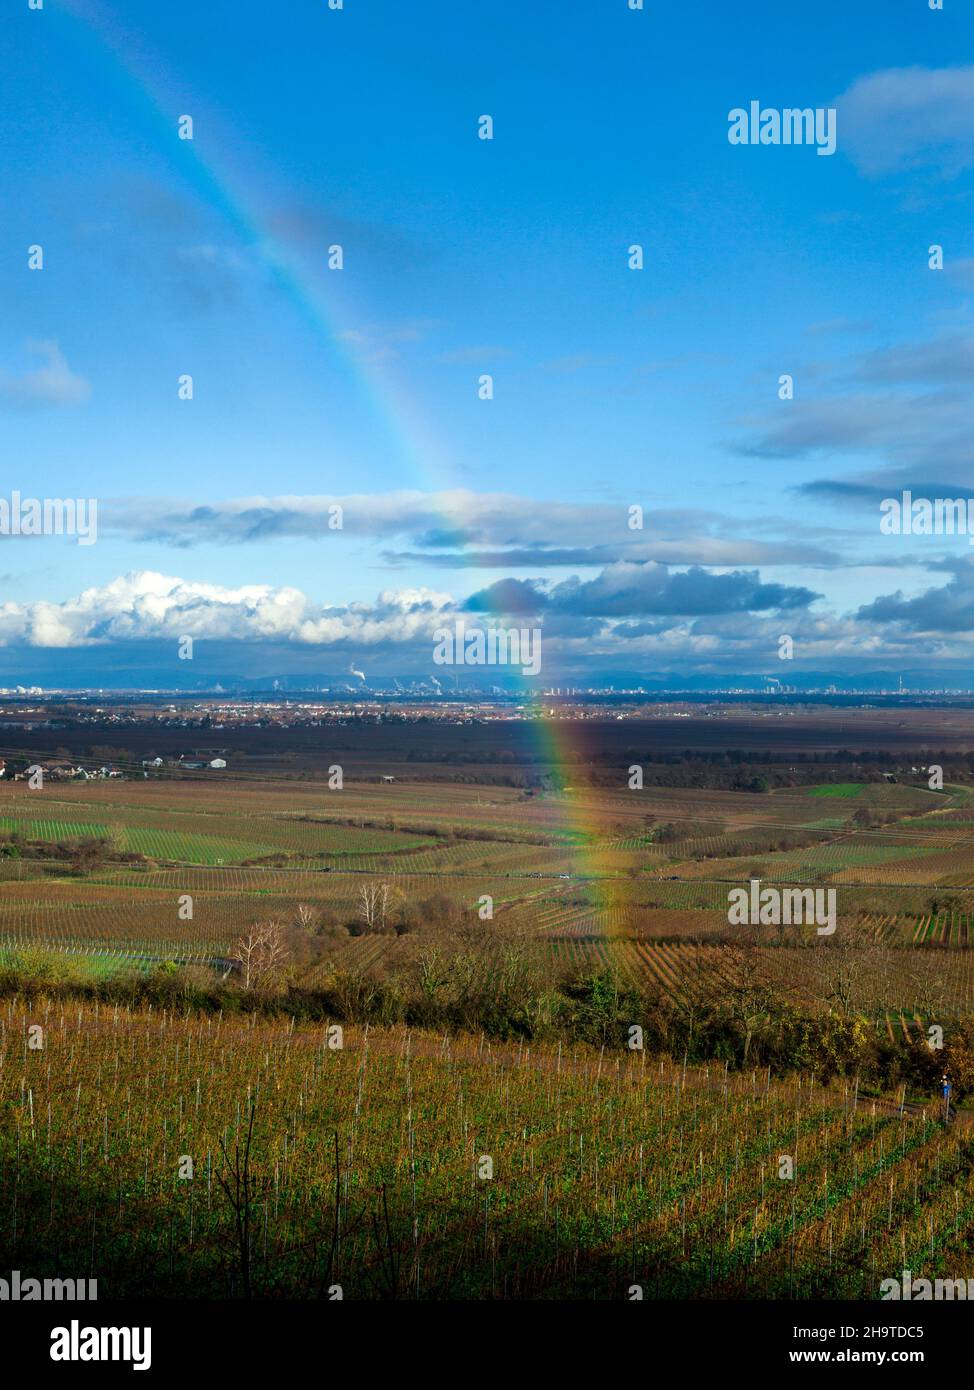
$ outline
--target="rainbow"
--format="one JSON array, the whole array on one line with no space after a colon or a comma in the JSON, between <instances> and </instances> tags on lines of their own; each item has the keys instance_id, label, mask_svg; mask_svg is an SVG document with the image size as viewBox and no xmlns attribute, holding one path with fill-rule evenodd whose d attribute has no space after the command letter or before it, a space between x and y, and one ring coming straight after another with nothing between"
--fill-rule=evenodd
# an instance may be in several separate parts
<instances>
[{"instance_id":1,"label":"rainbow","mask_svg":"<svg viewBox=\"0 0 974 1390\"><path fill-rule=\"evenodd\" d=\"M328 349L343 361L372 417L381 422L395 455L429 493L451 487L449 453L388 361L382 363L355 348L354 328L364 320L348 289L352 277L310 267L283 244L268 222L259 174L234 168L202 139L177 140L177 123L183 109L158 57L129 43L114 17L101 12L96 0L64 0L59 9L70 17L72 54L82 53L107 92L122 85L124 98L147 113L158 134L160 148L172 149L173 167L199 197L217 210L286 292L297 311ZM603 935L610 953L616 934L604 925L614 920L610 875L616 872L604 852L605 829L599 822L595 796L579 792L557 793L564 814L563 829L572 852L574 873L587 880L596 904L591 923L592 935ZM535 691L525 689L524 703L543 761L569 764L584 745L584 725L555 717Z\"/></svg>"}]
</instances>

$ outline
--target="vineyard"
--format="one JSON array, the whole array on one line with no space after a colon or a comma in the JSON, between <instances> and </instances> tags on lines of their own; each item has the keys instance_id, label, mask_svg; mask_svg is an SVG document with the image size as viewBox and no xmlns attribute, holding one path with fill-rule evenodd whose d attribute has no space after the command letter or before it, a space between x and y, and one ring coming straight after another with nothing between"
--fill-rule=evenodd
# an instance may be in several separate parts
<instances>
[{"instance_id":1,"label":"vineyard","mask_svg":"<svg viewBox=\"0 0 974 1390\"><path fill-rule=\"evenodd\" d=\"M442 928L424 924L428 903L452 918L449 934L471 931L517 942L555 982L585 971L609 969L636 988L664 988L680 999L703 952L734 943L727 922L728 890L755 877L769 884L835 887L839 943L874 943L886 949L881 980L863 1001L878 1025L896 1011L930 1013L927 952L941 959L942 1007L962 1011L972 1002L967 964L974 907L974 844L967 791L952 788L938 795L911 786L838 782L766 795L656 787L643 794L596 789L528 796L508 788L350 784L340 794L309 783L178 783L124 780L114 783L54 784L39 792L0 783L0 932L0 961L24 950L61 952L78 970L89 958L94 975L153 970L163 962L209 966L222 975L241 935L261 920L291 926L300 912L333 927L308 942L294 968L307 988L325 987L338 971L386 977L417 968L443 945ZM809 1006L826 998L835 957L817 949L815 928L752 929L749 938L765 948L767 976L790 987ZM375 934L362 918L363 887L378 884L409 927ZM75 847L85 840L104 847L78 867ZM864 810L883 824L853 822Z\"/></svg>"},{"instance_id":2,"label":"vineyard","mask_svg":"<svg viewBox=\"0 0 974 1390\"><path fill-rule=\"evenodd\" d=\"M651 1060L640 1054L500 1045L394 1030L332 1032L246 1018L188 1017L37 1000L5 1003L0 1038L0 1212L9 1259L41 1275L83 1268L99 1279L99 1298L151 1293L174 1296L321 1296L338 1284L347 1298L627 1298L636 1284L647 1298L878 1298L880 1281L909 1267L916 1279L967 1269L974 1229L974 1173L966 1131L945 1131L932 1115L906 1113L895 1100L865 1100L849 1082L826 1087ZM244 1152L248 1175L243 1198L232 1197ZM42 1028L42 1047L27 1046L31 1026Z\"/></svg>"}]
</instances>

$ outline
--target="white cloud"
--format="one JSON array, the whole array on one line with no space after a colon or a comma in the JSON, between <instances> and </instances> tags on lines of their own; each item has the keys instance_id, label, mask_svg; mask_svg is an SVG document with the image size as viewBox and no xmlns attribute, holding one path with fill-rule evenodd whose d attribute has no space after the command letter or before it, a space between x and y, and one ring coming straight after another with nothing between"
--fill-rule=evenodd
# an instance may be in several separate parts
<instances>
[{"instance_id":1,"label":"white cloud","mask_svg":"<svg viewBox=\"0 0 974 1390\"><path fill-rule=\"evenodd\" d=\"M424 341L437 326L436 320L417 319L391 323L377 323L340 331L336 336L362 355L367 361L376 362L399 357L399 347L405 344L414 344Z\"/></svg>"},{"instance_id":2,"label":"white cloud","mask_svg":"<svg viewBox=\"0 0 974 1390\"><path fill-rule=\"evenodd\" d=\"M879 176L911 168L933 168L949 178L974 165L974 66L931 69L918 66L885 70L857 79L837 101L839 145L866 176Z\"/></svg>"},{"instance_id":3,"label":"white cloud","mask_svg":"<svg viewBox=\"0 0 974 1390\"><path fill-rule=\"evenodd\" d=\"M137 571L60 603L42 602L0 604L0 644L21 643L41 647L74 647L140 640L176 640L184 635L212 640L273 641L326 644L348 641L369 645L380 642L402 643L433 631L443 610L454 606L450 595L420 588L382 594L374 606L331 607L312 604L298 588L251 585L232 588L186 580L150 571Z\"/></svg>"},{"instance_id":4,"label":"white cloud","mask_svg":"<svg viewBox=\"0 0 974 1390\"><path fill-rule=\"evenodd\" d=\"M86 379L71 371L56 341L45 340L27 343L27 351L44 359L44 365L25 372L18 376L0 372L0 398L12 406L29 409L51 405L64 406L83 404L89 397L92 388Z\"/></svg>"}]
</instances>

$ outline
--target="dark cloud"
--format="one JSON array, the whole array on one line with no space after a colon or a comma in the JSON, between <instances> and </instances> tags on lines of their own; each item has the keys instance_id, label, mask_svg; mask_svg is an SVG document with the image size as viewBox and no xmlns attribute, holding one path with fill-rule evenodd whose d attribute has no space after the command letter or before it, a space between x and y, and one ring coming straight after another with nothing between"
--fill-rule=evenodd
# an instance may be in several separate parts
<instances>
[{"instance_id":1,"label":"dark cloud","mask_svg":"<svg viewBox=\"0 0 974 1390\"><path fill-rule=\"evenodd\" d=\"M542 545L500 550L462 550L452 549L443 553L423 554L411 551L383 551L383 558L394 564L423 564L443 569L482 568L533 568L575 566L597 566L611 563L620 557L619 547L597 546L590 547L550 548ZM417 538L417 544L433 544L423 538Z\"/></svg>"},{"instance_id":2,"label":"dark cloud","mask_svg":"<svg viewBox=\"0 0 974 1390\"><path fill-rule=\"evenodd\" d=\"M752 612L774 609L807 607L818 596L807 588L762 583L758 571L736 571L721 575L697 566L683 572L671 572L664 566L652 563L638 564L624 561L608 567L596 578L585 583L573 578L557 586L552 593L552 606L569 608L573 611L623 617L644 614L694 616L711 613Z\"/></svg>"},{"instance_id":3,"label":"dark cloud","mask_svg":"<svg viewBox=\"0 0 974 1390\"><path fill-rule=\"evenodd\" d=\"M861 502L878 503L889 494L888 490L879 484L831 479L816 479L799 485L795 491L810 498L817 498L838 503L847 502Z\"/></svg>"},{"instance_id":4,"label":"dark cloud","mask_svg":"<svg viewBox=\"0 0 974 1390\"><path fill-rule=\"evenodd\" d=\"M796 376L796 397L742 423L746 434L733 450L746 456L773 459L796 459L837 452L878 454L900 467L929 469L934 458L941 468L968 467L974 451L974 414L970 406L970 386L974 379L974 335L958 334L916 343L904 343L856 355L839 370L828 370L828 379L819 391L816 380L825 373L820 365L811 366Z\"/></svg>"},{"instance_id":5,"label":"dark cloud","mask_svg":"<svg viewBox=\"0 0 974 1390\"><path fill-rule=\"evenodd\" d=\"M410 548L382 550L379 557L389 566L502 569L603 568L619 560L656 561L673 566L805 565L827 567L840 563L836 552L812 541L817 529L806 527L804 541L790 536L790 523L783 517L732 517L701 509L646 509L643 530L630 530L626 505L559 503L513 495L454 490L440 493L414 492L230 499L199 506L173 499L115 500L102 507L102 529L143 541L176 545L252 543L288 537L335 540L337 536L407 538ZM338 504L344 513L341 532L331 530L329 508Z\"/></svg>"},{"instance_id":6,"label":"dark cloud","mask_svg":"<svg viewBox=\"0 0 974 1390\"><path fill-rule=\"evenodd\" d=\"M543 624L543 633L546 641L557 638L574 639L596 637L605 630L605 623L601 618L549 611L545 614Z\"/></svg>"},{"instance_id":7,"label":"dark cloud","mask_svg":"<svg viewBox=\"0 0 974 1390\"><path fill-rule=\"evenodd\" d=\"M651 637L658 636L666 632L671 626L671 619L659 619L657 620L643 620L631 622L621 622L616 624L613 630L614 635L624 641L633 640L644 637Z\"/></svg>"},{"instance_id":8,"label":"dark cloud","mask_svg":"<svg viewBox=\"0 0 974 1390\"><path fill-rule=\"evenodd\" d=\"M878 450L902 446L903 441L917 435L917 412L915 402L907 398L860 393L846 396L825 396L809 401L781 402L773 415L767 414L758 422L749 439L737 447L737 452L745 456L773 459L800 458L820 452Z\"/></svg>"},{"instance_id":9,"label":"dark cloud","mask_svg":"<svg viewBox=\"0 0 974 1390\"><path fill-rule=\"evenodd\" d=\"M507 578L471 595L463 606L466 611L508 615L537 614L547 607L550 601L547 595L536 582Z\"/></svg>"},{"instance_id":10,"label":"dark cloud","mask_svg":"<svg viewBox=\"0 0 974 1390\"><path fill-rule=\"evenodd\" d=\"M645 541L621 542L611 545L564 547L533 546L498 550L446 550L440 553L422 553L411 551L383 551L382 556L390 565L421 564L442 569L483 568L527 569L607 566L625 558L641 560L659 559L673 565L705 564L724 565L747 563L794 565L799 564L826 567L838 564L838 556L832 550L802 542L763 542L744 537L716 537L697 534L683 539L673 537Z\"/></svg>"},{"instance_id":11,"label":"dark cloud","mask_svg":"<svg viewBox=\"0 0 974 1390\"><path fill-rule=\"evenodd\" d=\"M974 487L943 480L935 481L899 470L875 481L828 479L813 480L799 486L796 490L803 495L835 502L864 502L877 505L883 500L908 490L917 498L966 498L974 496Z\"/></svg>"},{"instance_id":12,"label":"dark cloud","mask_svg":"<svg viewBox=\"0 0 974 1390\"><path fill-rule=\"evenodd\" d=\"M968 557L961 561L945 561L930 567L953 571L953 577L947 585L931 588L909 599L900 591L880 597L857 610L856 617L859 621L886 625L895 624L910 632L969 633L974 627L974 558Z\"/></svg>"},{"instance_id":13,"label":"dark cloud","mask_svg":"<svg viewBox=\"0 0 974 1390\"><path fill-rule=\"evenodd\" d=\"M807 608L819 595L804 587L762 583L758 571L736 571L720 575L696 566L685 572L671 572L666 566L651 562L622 561L606 567L599 576L586 582L575 576L549 588L540 581L502 580L471 596L466 605L467 610L509 614L560 612L602 617L632 617L640 615L666 615L688 617L722 613L796 609Z\"/></svg>"},{"instance_id":14,"label":"dark cloud","mask_svg":"<svg viewBox=\"0 0 974 1390\"><path fill-rule=\"evenodd\" d=\"M884 384L902 384L918 382L942 383L946 382L967 383L974 381L974 338L962 334L926 342L901 344L865 354L852 374L855 379Z\"/></svg>"}]
</instances>

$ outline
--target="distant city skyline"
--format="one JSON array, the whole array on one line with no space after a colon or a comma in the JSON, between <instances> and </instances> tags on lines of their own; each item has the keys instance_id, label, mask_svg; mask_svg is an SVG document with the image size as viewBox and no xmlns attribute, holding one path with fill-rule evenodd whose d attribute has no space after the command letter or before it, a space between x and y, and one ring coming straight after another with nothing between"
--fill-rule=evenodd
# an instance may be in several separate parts
<instances>
[{"instance_id":1,"label":"distant city skyline","mask_svg":"<svg viewBox=\"0 0 974 1390\"><path fill-rule=\"evenodd\" d=\"M0 280L5 308L0 373L0 685L191 688L222 680L443 680L434 634L459 622L541 633L539 668L523 688L756 680L803 688L812 680L974 689L974 550L966 530L905 525L909 505L974 501L974 16L961 5L827 3L809 14L761 0L749 7L495 4L486 11L435 0L416 6L216 0L192 12L135 1L64 0L12 13L0 34L6 195L0 204ZM22 499L85 505L57 534L26 534ZM909 494L895 530L880 523ZM753 134L768 112L769 144Z\"/></svg>"}]
</instances>

